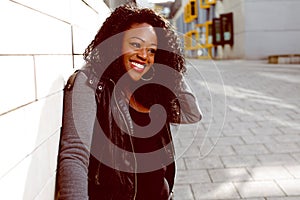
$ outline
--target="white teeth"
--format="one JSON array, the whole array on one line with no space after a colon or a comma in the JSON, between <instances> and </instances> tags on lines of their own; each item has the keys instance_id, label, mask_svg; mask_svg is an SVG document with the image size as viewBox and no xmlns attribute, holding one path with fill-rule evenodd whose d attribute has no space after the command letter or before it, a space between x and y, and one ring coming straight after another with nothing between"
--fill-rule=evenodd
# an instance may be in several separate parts
<instances>
[{"instance_id":1,"label":"white teeth","mask_svg":"<svg viewBox=\"0 0 300 200\"><path fill-rule=\"evenodd\" d=\"M144 65L134 62L131 63L137 67L137 68L144 69Z\"/></svg>"}]
</instances>

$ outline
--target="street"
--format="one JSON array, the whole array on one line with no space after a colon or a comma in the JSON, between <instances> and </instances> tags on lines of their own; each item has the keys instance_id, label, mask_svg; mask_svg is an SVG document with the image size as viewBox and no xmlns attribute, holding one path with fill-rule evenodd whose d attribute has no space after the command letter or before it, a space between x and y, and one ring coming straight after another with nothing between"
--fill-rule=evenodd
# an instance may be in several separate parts
<instances>
[{"instance_id":1,"label":"street","mask_svg":"<svg viewBox=\"0 0 300 200\"><path fill-rule=\"evenodd\" d=\"M225 60L217 61L187 59L188 69L188 81L197 97L204 117L199 123L191 125L179 125L174 128L174 140L177 157L177 171L174 195L174 200L227 199L280 200L293 200L300 199L300 65L275 65L268 64L264 61Z\"/></svg>"}]
</instances>

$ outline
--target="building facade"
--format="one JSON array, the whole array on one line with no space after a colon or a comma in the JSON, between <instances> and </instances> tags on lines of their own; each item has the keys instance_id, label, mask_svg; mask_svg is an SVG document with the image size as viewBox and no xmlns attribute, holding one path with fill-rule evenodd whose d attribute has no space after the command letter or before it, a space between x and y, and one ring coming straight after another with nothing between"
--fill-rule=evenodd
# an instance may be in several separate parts
<instances>
[{"instance_id":1,"label":"building facade","mask_svg":"<svg viewBox=\"0 0 300 200\"><path fill-rule=\"evenodd\" d=\"M134 0L103 0L105 3L110 9L114 9L119 6L124 4L131 3L136 3L136 1Z\"/></svg>"},{"instance_id":2,"label":"building facade","mask_svg":"<svg viewBox=\"0 0 300 200\"><path fill-rule=\"evenodd\" d=\"M271 55L300 54L300 20L297 14L300 7L300 1L294 0L287 0L283 1L273 0L188 0L183 3L181 10L175 14L173 21L179 31L185 35L185 44L186 56L204 58L210 57L218 59L265 59Z\"/></svg>"}]
</instances>

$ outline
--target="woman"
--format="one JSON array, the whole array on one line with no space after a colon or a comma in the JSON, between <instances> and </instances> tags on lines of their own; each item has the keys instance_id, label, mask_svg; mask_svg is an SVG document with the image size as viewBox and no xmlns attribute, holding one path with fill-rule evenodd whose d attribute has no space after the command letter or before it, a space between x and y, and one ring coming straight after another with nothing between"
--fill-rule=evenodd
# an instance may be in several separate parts
<instances>
[{"instance_id":1,"label":"woman","mask_svg":"<svg viewBox=\"0 0 300 200\"><path fill-rule=\"evenodd\" d=\"M175 173L174 153L170 128L170 123L193 123L201 120L201 114L194 97L189 91L183 79L182 74L185 70L184 59L180 49L179 40L172 27L167 21L150 9L142 9L134 6L126 5L116 9L106 20L92 42L87 48L84 54L86 66L72 75L65 88L63 123L60 147L57 182L59 199L107 199L120 200L164 200L171 199Z\"/></svg>"}]
</instances>

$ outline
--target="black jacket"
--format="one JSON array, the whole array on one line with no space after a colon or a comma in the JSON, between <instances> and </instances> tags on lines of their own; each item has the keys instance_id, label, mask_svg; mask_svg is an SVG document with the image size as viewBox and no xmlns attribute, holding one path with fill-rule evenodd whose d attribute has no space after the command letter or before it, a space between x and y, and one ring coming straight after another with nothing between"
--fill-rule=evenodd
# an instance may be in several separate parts
<instances>
[{"instance_id":1,"label":"black jacket","mask_svg":"<svg viewBox=\"0 0 300 200\"><path fill-rule=\"evenodd\" d=\"M126 200L135 199L136 192L136 174L140 171L138 163L143 163L147 161L144 156L139 156L134 150L132 139L134 135L134 124L130 117L128 107L125 96L121 91L115 90L115 83L109 79L102 79L98 82L98 77L89 69L84 69L71 76L66 86L64 104L64 111L59 158L58 173L58 187L60 199L88 199L89 194L91 200L95 190L103 190L103 199L115 199ZM177 99L171 108L175 112L170 112L181 119L174 122L191 123L199 121L202 116L194 97L184 83L178 88ZM160 136L163 149L160 153L166 164L164 167L165 175L171 191L173 187L175 171L174 158L174 153L171 134L168 132ZM168 125L173 121L167 120L165 124L166 130L170 130ZM89 104L85 108L81 108L85 103ZM105 187L114 185L114 189ZM176 117L170 117L170 119L176 119ZM84 97L89 100L80 99Z\"/></svg>"}]
</instances>

